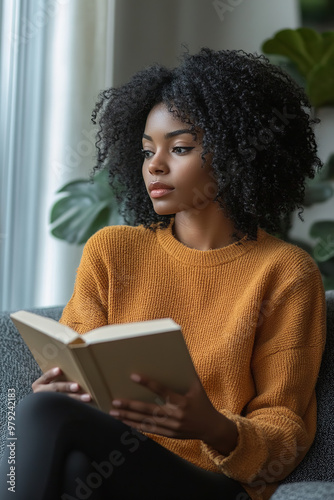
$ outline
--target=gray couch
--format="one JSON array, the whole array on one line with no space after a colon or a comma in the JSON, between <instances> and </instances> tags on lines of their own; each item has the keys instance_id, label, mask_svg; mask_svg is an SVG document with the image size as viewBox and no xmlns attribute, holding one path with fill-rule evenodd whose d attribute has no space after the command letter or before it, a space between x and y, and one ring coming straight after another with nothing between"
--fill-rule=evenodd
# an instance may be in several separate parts
<instances>
[{"instance_id":1,"label":"gray couch","mask_svg":"<svg viewBox=\"0 0 334 500\"><path fill-rule=\"evenodd\" d=\"M326 348L317 385L318 409L318 431L314 442L309 452L302 462L296 469L284 482L273 496L271 500L334 500L334 291L326 292L328 333ZM2 455L7 431L6 417L8 394L15 390L16 403L31 391L31 384L40 374L40 370L11 321L8 313L0 313L0 357L1 361L0 372L0 456ZM61 306L55 308L35 309L34 312L59 320L62 310Z\"/></svg>"}]
</instances>

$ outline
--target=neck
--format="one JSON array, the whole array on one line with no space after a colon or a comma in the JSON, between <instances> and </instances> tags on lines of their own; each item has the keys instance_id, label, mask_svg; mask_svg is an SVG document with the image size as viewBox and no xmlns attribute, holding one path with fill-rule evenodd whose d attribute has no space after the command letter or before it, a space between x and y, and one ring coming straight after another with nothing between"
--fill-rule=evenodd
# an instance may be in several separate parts
<instances>
[{"instance_id":1,"label":"neck","mask_svg":"<svg viewBox=\"0 0 334 500\"><path fill-rule=\"evenodd\" d=\"M232 221L226 217L220 207L217 203L213 203L204 211L184 211L180 212L175 215L174 230L174 235L178 241L191 248L202 250L208 250L221 248L231 244L236 240L232 236L235 231Z\"/></svg>"}]
</instances>

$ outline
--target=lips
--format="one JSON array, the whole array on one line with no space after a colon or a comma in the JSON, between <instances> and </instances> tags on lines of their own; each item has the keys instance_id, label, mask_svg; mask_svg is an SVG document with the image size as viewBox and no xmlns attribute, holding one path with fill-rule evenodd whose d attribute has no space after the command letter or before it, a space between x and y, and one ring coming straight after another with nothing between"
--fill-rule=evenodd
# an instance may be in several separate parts
<instances>
[{"instance_id":1,"label":"lips","mask_svg":"<svg viewBox=\"0 0 334 500\"><path fill-rule=\"evenodd\" d=\"M167 184L157 181L153 182L152 181L149 185L149 191L152 192L153 190L157 190L162 189L170 190L174 189L173 187Z\"/></svg>"},{"instance_id":2,"label":"lips","mask_svg":"<svg viewBox=\"0 0 334 500\"><path fill-rule=\"evenodd\" d=\"M149 191L152 198L158 198L164 196L174 190L174 187L171 186L167 184L157 181L155 182L151 182L149 186Z\"/></svg>"}]
</instances>

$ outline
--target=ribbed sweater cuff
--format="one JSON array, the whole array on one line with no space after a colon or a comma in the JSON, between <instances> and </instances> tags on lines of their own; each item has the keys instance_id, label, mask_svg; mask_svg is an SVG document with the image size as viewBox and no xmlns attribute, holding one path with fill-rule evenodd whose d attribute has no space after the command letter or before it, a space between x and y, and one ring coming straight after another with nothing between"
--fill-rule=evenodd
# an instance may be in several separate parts
<instances>
[{"instance_id":1,"label":"ribbed sweater cuff","mask_svg":"<svg viewBox=\"0 0 334 500\"><path fill-rule=\"evenodd\" d=\"M222 455L212 447L202 443L202 449L215 464L225 475L250 486L266 461L267 459L268 449L265 438L261 430L245 417L235 415L230 412L223 412L226 417L235 422L238 430L238 442L236 448L227 456Z\"/></svg>"}]
</instances>

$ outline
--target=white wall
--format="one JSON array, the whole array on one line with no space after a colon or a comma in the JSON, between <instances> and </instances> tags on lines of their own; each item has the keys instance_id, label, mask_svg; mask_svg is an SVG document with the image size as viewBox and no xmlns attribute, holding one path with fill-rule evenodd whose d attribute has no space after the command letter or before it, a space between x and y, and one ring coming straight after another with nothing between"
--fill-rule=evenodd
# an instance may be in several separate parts
<instances>
[{"instance_id":1,"label":"white wall","mask_svg":"<svg viewBox=\"0 0 334 500\"><path fill-rule=\"evenodd\" d=\"M276 31L285 27L295 28L300 24L298 0L149 0L116 0L115 54L114 59L114 78L115 84L125 83L134 72L151 63L158 62L167 66L177 65L177 58L182 52L182 43L186 43L191 53L196 52L204 45L214 49L242 49L249 52L260 52L261 43Z\"/></svg>"}]
</instances>

